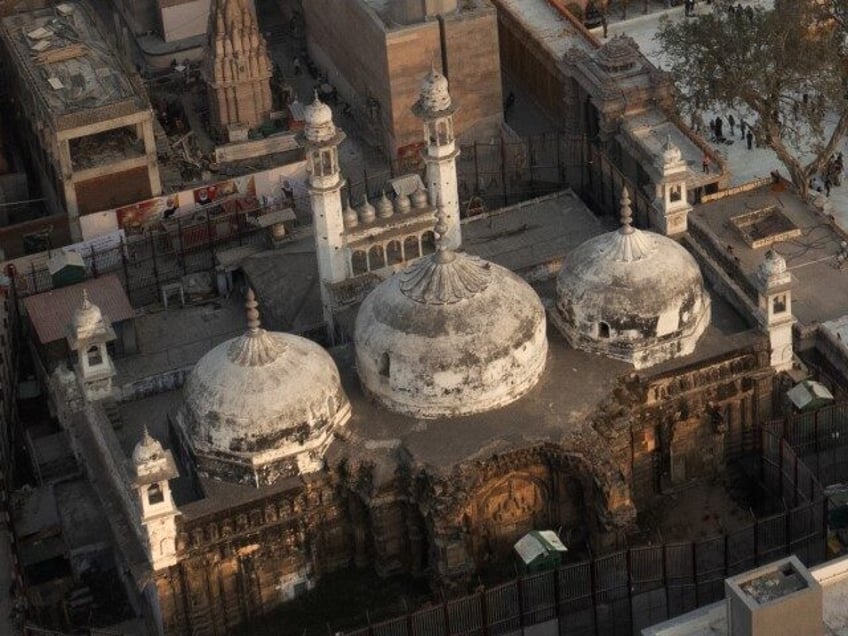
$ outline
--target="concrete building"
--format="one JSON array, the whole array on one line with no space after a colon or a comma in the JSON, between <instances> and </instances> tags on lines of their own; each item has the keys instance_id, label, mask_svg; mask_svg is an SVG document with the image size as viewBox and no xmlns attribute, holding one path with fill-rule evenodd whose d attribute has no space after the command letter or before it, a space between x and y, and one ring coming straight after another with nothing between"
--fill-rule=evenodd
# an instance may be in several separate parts
<instances>
[{"instance_id":1,"label":"concrete building","mask_svg":"<svg viewBox=\"0 0 848 636\"><path fill-rule=\"evenodd\" d=\"M845 603L848 592L848 556L807 570L796 557L789 557L726 579L725 584L726 597L724 601L712 604L641 631L642 636L798 636L836 636L848 630L848 619L845 614Z\"/></svg>"},{"instance_id":2,"label":"concrete building","mask_svg":"<svg viewBox=\"0 0 848 636\"><path fill-rule=\"evenodd\" d=\"M497 9L499 37L503 69L517 87L529 94L562 129L577 136L585 136L606 153L635 186L639 194L654 200L672 179L677 185L685 183L685 198L675 199L679 206L696 200L700 195L726 186L729 178L723 159L682 121L673 109L671 81L640 52L637 44L628 36L618 36L601 41L565 8L570 4L559 0L492 0ZM678 150L674 165L664 166L660 158L668 142ZM709 156L714 169L706 175L700 168L703 155ZM663 233L676 234L683 230L671 222ZM652 219L651 224L660 227L667 223Z\"/></svg>"},{"instance_id":3,"label":"concrete building","mask_svg":"<svg viewBox=\"0 0 848 636\"><path fill-rule=\"evenodd\" d=\"M343 98L352 105L360 120L369 124L374 131L374 137L392 159L407 167L416 165L421 144L420 124L409 110L409 105L416 99L419 80L433 63L450 81L454 98L463 106L455 115L455 135L462 143L499 137L502 120L502 97L496 12L488 0L439 0L415 1L355 0L340 4L332 0L315 0L303 4L309 53Z\"/></svg>"},{"instance_id":4,"label":"concrete building","mask_svg":"<svg viewBox=\"0 0 848 636\"><path fill-rule=\"evenodd\" d=\"M15 98L14 111L21 135L30 146L33 162L38 168L42 188L53 214L67 213L72 239L81 239L78 216L157 196L162 192L154 138L153 115L139 77L124 67L121 58L104 37L91 10L84 3L70 2L62 5L63 10L41 9L5 16L0 21L0 45L8 62L4 67L10 94Z\"/></svg>"}]
</instances>

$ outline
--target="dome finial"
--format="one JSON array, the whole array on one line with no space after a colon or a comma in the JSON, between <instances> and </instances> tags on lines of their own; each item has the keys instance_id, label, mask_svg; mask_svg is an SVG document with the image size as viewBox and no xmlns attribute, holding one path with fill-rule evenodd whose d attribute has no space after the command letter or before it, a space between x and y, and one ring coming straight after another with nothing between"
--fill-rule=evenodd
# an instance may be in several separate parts
<instances>
[{"instance_id":1,"label":"dome finial","mask_svg":"<svg viewBox=\"0 0 848 636\"><path fill-rule=\"evenodd\" d=\"M316 87L313 91L313 103L316 104L320 104L322 103L319 97L319 93L317 88Z\"/></svg>"},{"instance_id":2,"label":"dome finial","mask_svg":"<svg viewBox=\"0 0 848 636\"><path fill-rule=\"evenodd\" d=\"M437 202L436 223L434 227L434 232L436 240L436 260L440 263L445 263L451 261L455 256L454 252L447 247L446 240L446 235L449 229L446 220L446 215L443 207L441 195L438 195Z\"/></svg>"},{"instance_id":3,"label":"dome finial","mask_svg":"<svg viewBox=\"0 0 848 636\"><path fill-rule=\"evenodd\" d=\"M86 288L83 288L83 294L82 307L84 308L88 308L92 305L89 299L88 293Z\"/></svg>"},{"instance_id":4,"label":"dome finial","mask_svg":"<svg viewBox=\"0 0 848 636\"><path fill-rule=\"evenodd\" d=\"M631 201L629 195L628 189L625 187L622 192L620 207L621 214L620 219L622 226L619 231L623 234L630 234L635 231L632 225L632 218Z\"/></svg>"},{"instance_id":5,"label":"dome finial","mask_svg":"<svg viewBox=\"0 0 848 636\"><path fill-rule=\"evenodd\" d=\"M248 331L250 335L254 335L258 333L260 325L259 313L257 309L258 305L255 299L255 295L252 288L248 288L246 296L246 301L245 305L246 309Z\"/></svg>"}]
</instances>

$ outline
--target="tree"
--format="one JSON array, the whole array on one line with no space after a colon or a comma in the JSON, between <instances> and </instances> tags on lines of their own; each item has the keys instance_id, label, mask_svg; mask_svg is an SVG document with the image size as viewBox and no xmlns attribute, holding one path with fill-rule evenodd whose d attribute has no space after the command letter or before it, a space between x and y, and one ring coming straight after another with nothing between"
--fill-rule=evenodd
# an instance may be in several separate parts
<instances>
[{"instance_id":1,"label":"tree","mask_svg":"<svg viewBox=\"0 0 848 636\"><path fill-rule=\"evenodd\" d=\"M674 23L666 19L662 22L655 39L660 43L678 94L678 105L684 113L698 117L704 112L750 111L746 121L759 142L772 148L787 170L793 183L804 196L807 192L810 178L821 169L848 131L848 51L846 46L845 9L848 0L791 0L791 10L781 9L781 3L773 10L753 8L738 12L731 9L733 3L716 1L714 12Z\"/></svg>"}]
</instances>

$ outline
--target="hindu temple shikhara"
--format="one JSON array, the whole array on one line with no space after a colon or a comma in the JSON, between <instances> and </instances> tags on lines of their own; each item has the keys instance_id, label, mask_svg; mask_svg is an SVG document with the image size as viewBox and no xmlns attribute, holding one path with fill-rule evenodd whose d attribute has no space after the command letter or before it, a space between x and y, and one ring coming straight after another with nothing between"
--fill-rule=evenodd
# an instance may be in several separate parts
<instances>
[{"instance_id":1,"label":"hindu temple shikhara","mask_svg":"<svg viewBox=\"0 0 848 636\"><path fill-rule=\"evenodd\" d=\"M98 478L112 529L125 529L117 547L150 622L168 634L204 634L248 624L342 567L371 566L380 574L409 573L448 585L469 581L483 562L507 553L515 539L533 528L560 528L569 536L581 536L598 549L616 545L634 527L637 511L661 494L722 471L727 440L771 413L774 372L791 362L791 277L781 256L770 250L754 279L760 304L711 291L723 282L686 232L660 227L660 233L634 228L628 191L622 190L620 227L607 232L575 196L554 194L522 208L501 210L459 223L452 98L445 77L431 69L414 110L423 121L426 175L417 191L364 203L358 210L343 200L337 147L344 136L318 97L306 110L306 143L321 305L328 324L348 338L329 352L306 338L262 329L257 301L274 304L258 278L246 295L246 331L210 349L192 369L168 372L142 385L121 385L105 344L116 334L86 295L67 336L80 361L73 371L61 364L51 375L50 394L81 465ZM473 252L493 224L508 224L516 214L522 223L567 227L584 242L562 247L550 261L562 264L536 287L500 263L502 251L483 258ZM674 180L653 203L660 218L683 212L682 223L703 226L673 194ZM392 264L358 267L375 245L400 257ZM667 139L656 165L673 166L680 156Z\"/></svg>"}]
</instances>

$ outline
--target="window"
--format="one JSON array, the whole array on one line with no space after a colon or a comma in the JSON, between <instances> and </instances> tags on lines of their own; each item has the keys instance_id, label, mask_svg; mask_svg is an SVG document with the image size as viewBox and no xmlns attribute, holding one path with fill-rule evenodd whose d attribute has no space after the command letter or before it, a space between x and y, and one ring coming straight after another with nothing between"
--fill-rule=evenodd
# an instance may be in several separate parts
<instances>
[{"instance_id":1,"label":"window","mask_svg":"<svg viewBox=\"0 0 848 636\"><path fill-rule=\"evenodd\" d=\"M97 366L103 363L103 359L99 346L93 346L88 349L86 353L89 367Z\"/></svg>"},{"instance_id":2,"label":"window","mask_svg":"<svg viewBox=\"0 0 848 636\"><path fill-rule=\"evenodd\" d=\"M378 372L382 376L388 378L390 377L390 358L388 352L386 352L381 355Z\"/></svg>"},{"instance_id":3,"label":"window","mask_svg":"<svg viewBox=\"0 0 848 636\"><path fill-rule=\"evenodd\" d=\"M604 322L600 322L598 328L599 337L605 339L610 338L610 328L608 324Z\"/></svg>"},{"instance_id":4,"label":"window","mask_svg":"<svg viewBox=\"0 0 848 636\"><path fill-rule=\"evenodd\" d=\"M153 505L161 503L164 501L164 494L161 488L158 483L155 483L147 489L148 504Z\"/></svg>"},{"instance_id":5,"label":"window","mask_svg":"<svg viewBox=\"0 0 848 636\"><path fill-rule=\"evenodd\" d=\"M670 202L676 202L681 200L682 196L682 189L681 185L677 185L670 188L669 198Z\"/></svg>"},{"instance_id":6,"label":"window","mask_svg":"<svg viewBox=\"0 0 848 636\"><path fill-rule=\"evenodd\" d=\"M773 300L773 313L777 314L786 311L786 295L776 296Z\"/></svg>"}]
</instances>

